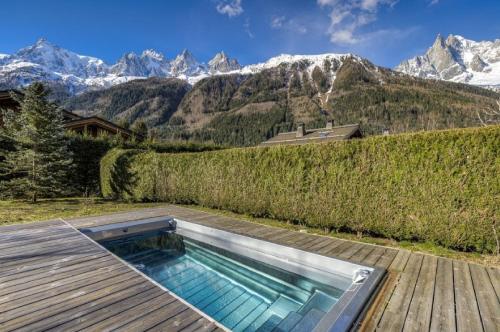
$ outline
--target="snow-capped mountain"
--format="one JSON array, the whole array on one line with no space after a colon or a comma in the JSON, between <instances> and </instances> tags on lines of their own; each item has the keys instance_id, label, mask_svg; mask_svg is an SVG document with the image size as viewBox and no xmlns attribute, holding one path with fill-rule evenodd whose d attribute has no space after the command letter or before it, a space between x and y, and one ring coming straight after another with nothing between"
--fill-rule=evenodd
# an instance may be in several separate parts
<instances>
[{"instance_id":1,"label":"snow-capped mountain","mask_svg":"<svg viewBox=\"0 0 500 332\"><path fill-rule=\"evenodd\" d=\"M62 48L43 39L39 39L34 45L22 49L12 55L0 54L0 87L21 87L38 80L59 84L66 87L69 93L76 94L86 91L105 88L135 79L154 77L176 77L187 80L192 84L206 76L224 73L241 68L236 59L230 59L222 52L217 54L208 64L199 63L189 51L185 50L172 60L168 60L163 54L153 50L145 50L140 56L132 52L124 55L113 65L106 64L103 60L93 57L80 55Z\"/></svg>"},{"instance_id":2,"label":"snow-capped mountain","mask_svg":"<svg viewBox=\"0 0 500 332\"><path fill-rule=\"evenodd\" d=\"M500 39L493 41L486 41L478 42L466 39L461 36L455 35L450 35L446 40L440 35L438 35L433 45L424 55L405 61L395 68L395 70L419 77L423 78L438 79L487 87L500 87Z\"/></svg>"},{"instance_id":3,"label":"snow-capped mountain","mask_svg":"<svg viewBox=\"0 0 500 332\"><path fill-rule=\"evenodd\" d=\"M24 48L12 55L6 55L0 54L0 88L22 87L36 81L44 81L60 85L72 94L78 94L86 91L106 88L135 79L154 77L173 77L183 79L192 84L206 77L224 74L254 74L266 69L274 68L283 64L300 66L300 70L305 70L311 75L315 67L323 68L325 62L329 62L331 75L334 80L337 70L346 58L351 58L363 63L362 58L349 54L295 55L289 55L285 54L274 57L265 62L242 67L236 59L229 58L224 52L217 53L207 64L198 62L189 50L184 50L172 60L167 59L163 54L153 50L146 50L139 55L132 52L124 55L112 66L97 58L77 54L54 45L44 39L40 39L32 46Z\"/></svg>"},{"instance_id":4,"label":"snow-capped mountain","mask_svg":"<svg viewBox=\"0 0 500 332\"><path fill-rule=\"evenodd\" d=\"M109 72L120 77L141 77L164 76L169 75L170 64L163 55L153 50L145 50L140 57L132 52L128 53L121 57L115 65L111 66Z\"/></svg>"}]
</instances>

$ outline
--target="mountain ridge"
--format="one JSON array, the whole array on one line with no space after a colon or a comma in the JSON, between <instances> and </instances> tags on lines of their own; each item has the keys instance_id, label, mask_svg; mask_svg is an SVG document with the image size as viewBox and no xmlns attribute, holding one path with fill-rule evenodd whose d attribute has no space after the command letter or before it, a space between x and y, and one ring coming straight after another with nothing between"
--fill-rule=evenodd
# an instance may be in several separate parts
<instances>
[{"instance_id":1,"label":"mountain ridge","mask_svg":"<svg viewBox=\"0 0 500 332\"><path fill-rule=\"evenodd\" d=\"M182 79L172 83L173 78L151 78L124 83L106 90L85 93L69 99L63 105L66 109L79 113L92 111L113 121L127 120L130 124L139 119L145 120L153 136L168 139L194 140L241 146L255 145L281 132L294 130L299 123L305 123L308 128L323 128L327 119L333 119L337 125L359 123L365 135L381 134L386 128L392 133L474 126L481 125L478 115L484 116L498 109L497 102L500 98L500 94L474 86L443 81L421 79L380 67L354 56L320 57L313 59L292 57L293 62L281 62L277 67L273 61L248 70L246 74L239 72L205 77L192 86ZM162 104L178 106L167 109L161 108ZM178 86L182 81L186 88Z\"/></svg>"},{"instance_id":2,"label":"mountain ridge","mask_svg":"<svg viewBox=\"0 0 500 332\"><path fill-rule=\"evenodd\" d=\"M35 44L21 49L12 55L0 54L0 86L7 88L16 88L25 86L38 80L62 87L67 87L68 94L73 95L87 91L103 89L133 80L151 77L170 77L183 79L192 84L207 76L219 74L240 69L242 68L236 59L229 58L224 52L217 53L207 64L198 62L192 54L186 49L174 58L170 60L161 53L152 49L145 50L139 55L132 52L126 53L118 59L116 63L110 65L98 58L78 54L55 45L43 38L39 38Z\"/></svg>"}]
</instances>

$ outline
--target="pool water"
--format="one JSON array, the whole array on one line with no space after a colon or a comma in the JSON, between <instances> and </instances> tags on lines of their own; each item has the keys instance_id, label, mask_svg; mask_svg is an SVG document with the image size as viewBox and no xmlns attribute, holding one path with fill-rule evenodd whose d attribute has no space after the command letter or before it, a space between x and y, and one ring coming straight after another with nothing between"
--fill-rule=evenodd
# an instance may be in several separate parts
<instances>
[{"instance_id":1,"label":"pool water","mask_svg":"<svg viewBox=\"0 0 500 332\"><path fill-rule=\"evenodd\" d=\"M107 248L165 287L228 328L234 331L311 331L325 314L337 301L344 291L332 286L325 285L295 274L271 266L173 233L163 232L154 232L133 236L100 242Z\"/></svg>"}]
</instances>

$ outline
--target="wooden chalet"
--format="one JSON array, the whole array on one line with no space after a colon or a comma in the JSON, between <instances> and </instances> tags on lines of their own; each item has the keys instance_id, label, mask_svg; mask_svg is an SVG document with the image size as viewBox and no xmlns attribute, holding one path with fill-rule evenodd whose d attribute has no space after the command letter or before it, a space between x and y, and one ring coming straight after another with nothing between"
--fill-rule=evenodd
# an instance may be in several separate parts
<instances>
[{"instance_id":1,"label":"wooden chalet","mask_svg":"<svg viewBox=\"0 0 500 332\"><path fill-rule=\"evenodd\" d=\"M132 131L117 125L111 122L96 116L88 117L84 117L66 110L62 110L64 116L65 128L68 130L78 133L87 133L94 137L105 134L112 135L119 135L126 139L128 139L135 135ZM5 90L0 92L0 109L7 109L18 110L20 105L11 96L11 92L21 94L21 92ZM1 113L0 115L0 125L2 124Z\"/></svg>"}]
</instances>

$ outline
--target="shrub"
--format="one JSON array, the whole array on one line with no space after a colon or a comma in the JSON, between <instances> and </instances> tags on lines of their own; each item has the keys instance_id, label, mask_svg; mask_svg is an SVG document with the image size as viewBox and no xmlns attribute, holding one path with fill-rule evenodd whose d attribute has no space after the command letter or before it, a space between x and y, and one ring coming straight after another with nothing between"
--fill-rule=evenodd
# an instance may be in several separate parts
<instances>
[{"instance_id":1,"label":"shrub","mask_svg":"<svg viewBox=\"0 0 500 332\"><path fill-rule=\"evenodd\" d=\"M104 158L100 168L104 196L117 196L139 201L162 201L176 203L191 203L253 215L300 222L312 227L365 233L401 240L426 241L461 250L485 252L494 252L499 231L500 167L500 126L486 128L442 131L392 136L380 136L359 140L297 146L282 146L263 148L232 149L200 153L165 154L150 152L115 150ZM119 178L112 176L117 169L124 169L133 176L133 181L128 177L125 186L115 183Z\"/></svg>"}]
</instances>

